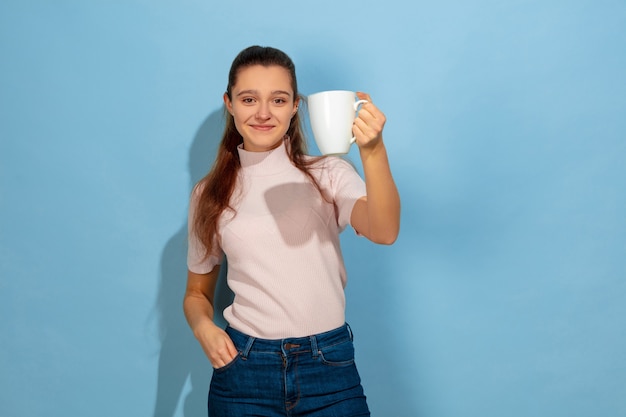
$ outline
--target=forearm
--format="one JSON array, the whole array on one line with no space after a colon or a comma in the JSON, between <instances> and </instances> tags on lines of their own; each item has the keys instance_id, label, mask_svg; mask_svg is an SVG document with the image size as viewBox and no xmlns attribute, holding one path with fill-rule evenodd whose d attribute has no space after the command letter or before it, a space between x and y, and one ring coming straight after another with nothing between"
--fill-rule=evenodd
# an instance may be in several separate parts
<instances>
[{"instance_id":1,"label":"forearm","mask_svg":"<svg viewBox=\"0 0 626 417\"><path fill-rule=\"evenodd\" d=\"M188 270L188 277L187 286L183 302L183 308L185 316L190 327L196 336L200 330L205 331L216 325L213 323L214 309L214 297L216 284L219 276L219 266L216 266L212 271L207 274L197 274Z\"/></svg>"},{"instance_id":2,"label":"forearm","mask_svg":"<svg viewBox=\"0 0 626 417\"><path fill-rule=\"evenodd\" d=\"M200 329L206 329L215 326L214 321L213 323L214 310L212 302L202 294L196 294L187 292L185 295L183 303L183 308L185 316L190 327L194 334L197 336L198 332L203 331Z\"/></svg>"},{"instance_id":3,"label":"forearm","mask_svg":"<svg viewBox=\"0 0 626 417\"><path fill-rule=\"evenodd\" d=\"M183 302L183 307L186 318L194 334L208 358L214 367L221 367L228 363L237 355L237 351L231 340L224 330L219 327L213 322L214 306L214 295L220 267L216 265L213 270L207 274L198 274L188 271L188 279L187 288Z\"/></svg>"},{"instance_id":4,"label":"forearm","mask_svg":"<svg viewBox=\"0 0 626 417\"><path fill-rule=\"evenodd\" d=\"M370 148L361 148L360 152L366 184L367 202L368 232L370 239L378 243L389 244L393 243L399 234L400 216L400 197L394 180L391 171L385 146L381 139L376 145Z\"/></svg>"}]
</instances>

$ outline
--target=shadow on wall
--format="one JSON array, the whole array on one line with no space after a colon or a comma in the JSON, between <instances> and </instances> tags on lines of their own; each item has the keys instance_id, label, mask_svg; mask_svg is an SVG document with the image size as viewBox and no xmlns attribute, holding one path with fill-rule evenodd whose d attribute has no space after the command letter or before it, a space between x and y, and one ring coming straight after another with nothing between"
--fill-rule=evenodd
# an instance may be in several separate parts
<instances>
[{"instance_id":1,"label":"shadow on wall","mask_svg":"<svg viewBox=\"0 0 626 417\"><path fill-rule=\"evenodd\" d=\"M166 244L161 256L160 281L156 310L158 316L161 345L159 361L157 393L153 417L169 417L174 416L188 380L191 388L183 403L183 415L187 417L206 415L208 387L212 370L210 364L188 326L183 313L182 304L186 282L187 223L185 222ZM190 184L189 193L195 183L205 176L214 160L216 155L224 124L223 113L221 109L212 113L207 117L198 130L191 145L189 158ZM226 285L225 277L221 275L216 292L216 322L224 327L225 322L221 314L224 307L231 303L232 294ZM221 268L224 275L227 268Z\"/></svg>"}]
</instances>

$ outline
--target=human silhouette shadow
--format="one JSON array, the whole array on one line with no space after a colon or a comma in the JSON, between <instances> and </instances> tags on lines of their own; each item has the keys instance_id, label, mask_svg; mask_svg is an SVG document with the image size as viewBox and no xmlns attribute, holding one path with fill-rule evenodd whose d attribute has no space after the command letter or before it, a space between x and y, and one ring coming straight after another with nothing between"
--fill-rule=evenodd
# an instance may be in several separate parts
<instances>
[{"instance_id":1,"label":"human silhouette shadow","mask_svg":"<svg viewBox=\"0 0 626 417\"><path fill-rule=\"evenodd\" d=\"M207 394L212 369L210 364L188 326L183 313L182 306L186 283L187 223L185 219L180 228L167 242L161 256L159 291L155 308L158 317L159 333L161 342L156 400L153 417L173 417L180 401L183 400L183 415L187 417L203 416L207 414ZM207 174L215 158L223 130L224 122L223 108L210 114L199 127L191 145L189 154L190 192L194 184ZM215 320L221 327L226 326L221 312L231 301L233 296L226 284L225 276L220 277L216 291ZM184 399L182 397L188 380L191 389ZM227 267L223 267L220 275L225 275Z\"/></svg>"}]
</instances>

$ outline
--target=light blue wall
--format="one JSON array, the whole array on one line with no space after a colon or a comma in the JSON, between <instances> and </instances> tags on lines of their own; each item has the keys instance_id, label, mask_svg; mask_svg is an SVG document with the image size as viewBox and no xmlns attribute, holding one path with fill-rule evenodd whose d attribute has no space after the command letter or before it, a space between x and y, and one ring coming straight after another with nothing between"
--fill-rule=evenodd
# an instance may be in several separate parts
<instances>
[{"instance_id":1,"label":"light blue wall","mask_svg":"<svg viewBox=\"0 0 626 417\"><path fill-rule=\"evenodd\" d=\"M190 188L209 166L221 127L221 97L230 63L237 52L250 44L274 45L288 52L296 62L303 94L336 88L368 91L387 116L386 141L403 201L402 234L394 247L378 247L348 233L342 237L350 276L348 315L356 334L358 361L374 416L477 417L597 417L626 415L626 25L626 4L622 1L393 1L231 2L158 0L72 1L3 0L0 4L0 417L203 416L210 368L186 326L180 308L185 279L184 246L187 199Z\"/></svg>"}]
</instances>

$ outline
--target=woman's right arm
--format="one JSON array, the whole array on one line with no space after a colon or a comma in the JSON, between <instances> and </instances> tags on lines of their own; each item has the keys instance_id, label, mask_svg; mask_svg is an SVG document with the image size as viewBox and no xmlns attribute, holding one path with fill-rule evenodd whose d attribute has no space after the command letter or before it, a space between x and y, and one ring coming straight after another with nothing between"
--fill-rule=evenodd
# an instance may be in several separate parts
<instances>
[{"instance_id":1,"label":"woman's right arm","mask_svg":"<svg viewBox=\"0 0 626 417\"><path fill-rule=\"evenodd\" d=\"M238 353L228 334L213 322L214 307L214 295L217 282L219 276L220 266L216 265L211 272L204 274L199 274L189 271L183 305L184 312L188 323L206 355L214 368L221 368L234 360Z\"/></svg>"}]
</instances>

